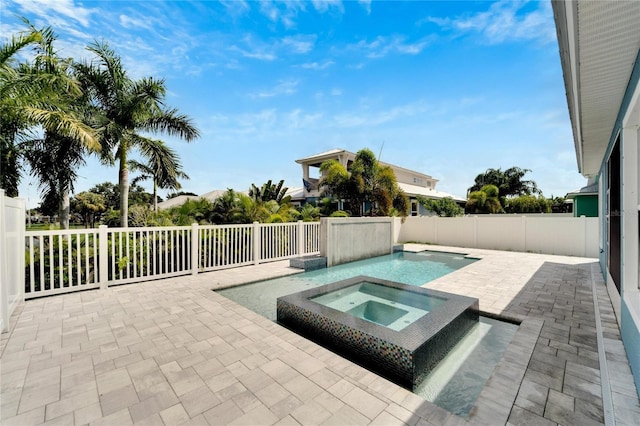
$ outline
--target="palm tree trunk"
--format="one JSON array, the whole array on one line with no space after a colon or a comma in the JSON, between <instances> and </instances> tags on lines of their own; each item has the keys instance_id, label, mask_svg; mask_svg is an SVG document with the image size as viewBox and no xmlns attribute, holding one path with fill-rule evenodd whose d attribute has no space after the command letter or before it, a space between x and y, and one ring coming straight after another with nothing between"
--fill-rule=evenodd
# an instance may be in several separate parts
<instances>
[{"instance_id":1,"label":"palm tree trunk","mask_svg":"<svg viewBox=\"0 0 640 426\"><path fill-rule=\"evenodd\" d=\"M66 230L69 229L70 202L69 192L68 190L64 190L61 195L59 207L59 219L61 228Z\"/></svg>"},{"instance_id":2,"label":"palm tree trunk","mask_svg":"<svg viewBox=\"0 0 640 426\"><path fill-rule=\"evenodd\" d=\"M155 178L153 180L153 209L154 213L157 213L157 182Z\"/></svg>"},{"instance_id":3,"label":"palm tree trunk","mask_svg":"<svg viewBox=\"0 0 640 426\"><path fill-rule=\"evenodd\" d=\"M119 175L120 204L120 211L121 227L128 228L128 205L129 185L129 181L126 157L126 151L122 145L120 148L121 152L120 154Z\"/></svg>"}]
</instances>

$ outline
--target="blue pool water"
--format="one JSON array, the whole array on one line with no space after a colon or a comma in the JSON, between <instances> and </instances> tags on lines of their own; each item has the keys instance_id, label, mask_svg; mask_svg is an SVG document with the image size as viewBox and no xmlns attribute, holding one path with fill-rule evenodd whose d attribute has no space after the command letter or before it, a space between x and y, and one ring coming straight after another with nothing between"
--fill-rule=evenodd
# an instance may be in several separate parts
<instances>
[{"instance_id":1,"label":"blue pool water","mask_svg":"<svg viewBox=\"0 0 640 426\"><path fill-rule=\"evenodd\" d=\"M418 253L400 252L312 271L218 291L222 295L272 320L276 320L276 307L275 300L279 297L326 284L339 281L360 275L364 275L411 285L421 285L459 269L478 260L471 258L465 258L464 255L427 251Z\"/></svg>"},{"instance_id":2,"label":"blue pool water","mask_svg":"<svg viewBox=\"0 0 640 426\"><path fill-rule=\"evenodd\" d=\"M477 260L454 254L434 252L401 252L393 254L284 277L221 290L218 293L274 321L277 317L276 301L279 297L360 275L364 275L411 285L421 285L461 268ZM413 392L455 414L466 417L469 413L482 389L508 346L517 329L517 325L480 316L480 320L452 349L438 365ZM392 324L398 312L381 312L375 308L371 318L367 318L366 306L362 306L363 313L355 312L356 316L376 322Z\"/></svg>"},{"instance_id":3,"label":"blue pool water","mask_svg":"<svg viewBox=\"0 0 640 426\"><path fill-rule=\"evenodd\" d=\"M408 252L399 252L387 255L344 264L305 273L302 278L308 281L325 284L346 279L359 275L366 275L411 285L422 285L477 261L477 259L467 258L460 254L424 251L416 253Z\"/></svg>"}]
</instances>

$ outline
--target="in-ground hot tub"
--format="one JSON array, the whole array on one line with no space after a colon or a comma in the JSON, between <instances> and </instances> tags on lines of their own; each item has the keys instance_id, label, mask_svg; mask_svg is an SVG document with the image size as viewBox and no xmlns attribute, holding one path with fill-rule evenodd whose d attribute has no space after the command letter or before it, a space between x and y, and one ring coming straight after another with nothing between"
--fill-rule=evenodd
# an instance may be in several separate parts
<instances>
[{"instance_id":1,"label":"in-ground hot tub","mask_svg":"<svg viewBox=\"0 0 640 426\"><path fill-rule=\"evenodd\" d=\"M329 348L409 389L413 389L446 354L449 350L479 319L477 299L447 293L364 276L359 276L286 296L277 299L277 321L294 331Z\"/></svg>"}]
</instances>

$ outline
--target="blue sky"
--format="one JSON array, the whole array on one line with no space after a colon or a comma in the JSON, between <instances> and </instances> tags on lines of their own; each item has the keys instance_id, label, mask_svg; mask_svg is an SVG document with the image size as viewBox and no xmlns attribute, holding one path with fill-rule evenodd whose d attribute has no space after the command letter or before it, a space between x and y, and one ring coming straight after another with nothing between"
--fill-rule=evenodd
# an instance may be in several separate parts
<instances>
[{"instance_id":1,"label":"blue sky","mask_svg":"<svg viewBox=\"0 0 640 426\"><path fill-rule=\"evenodd\" d=\"M253 183L284 179L288 187L301 187L301 168L294 160L337 147L353 151L368 147L378 154L384 142L381 160L431 175L440 181L436 189L463 196L477 174L491 168L518 166L533 170L527 177L536 181L546 196L562 195L586 183L577 170L550 2L527 1L307 1L148 1L0 0L2 39L24 28L18 17L25 16L37 26L51 25L57 34L59 55L91 59L83 47L95 40L106 40L120 54L131 77L151 76L164 78L168 89L167 104L192 117L203 136L191 144L167 137L162 138L178 152L190 180L183 182L184 189L200 194L216 189L246 190ZM117 170L91 160L76 184L76 193L106 180L117 182ZM34 181L25 177L20 196L38 199Z\"/></svg>"}]
</instances>

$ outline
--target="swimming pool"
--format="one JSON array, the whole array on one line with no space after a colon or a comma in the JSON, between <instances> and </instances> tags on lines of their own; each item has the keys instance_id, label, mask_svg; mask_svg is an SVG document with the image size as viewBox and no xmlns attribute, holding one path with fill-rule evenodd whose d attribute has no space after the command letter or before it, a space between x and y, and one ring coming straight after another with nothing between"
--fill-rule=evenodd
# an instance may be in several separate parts
<instances>
[{"instance_id":1,"label":"swimming pool","mask_svg":"<svg viewBox=\"0 0 640 426\"><path fill-rule=\"evenodd\" d=\"M419 286L470 264L478 260L463 255L435 252L400 252L392 254L317 270L225 289L216 292L276 322L277 316L276 300L280 297L362 275ZM478 323L469 330L419 385L411 389L414 393L453 413L464 417L468 415L482 389L517 331L518 325L486 317L480 315Z\"/></svg>"},{"instance_id":2,"label":"swimming pool","mask_svg":"<svg viewBox=\"0 0 640 426\"><path fill-rule=\"evenodd\" d=\"M468 258L461 254L426 251L417 253L407 252L399 252L388 255L357 261L289 276L231 288L217 291L222 295L272 320L276 321L276 311L275 300L279 297L303 290L334 282L352 278L359 275L364 275L411 285L422 285L470 264L479 259Z\"/></svg>"}]
</instances>

